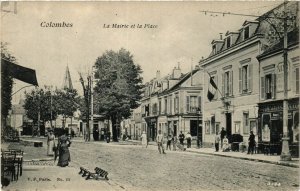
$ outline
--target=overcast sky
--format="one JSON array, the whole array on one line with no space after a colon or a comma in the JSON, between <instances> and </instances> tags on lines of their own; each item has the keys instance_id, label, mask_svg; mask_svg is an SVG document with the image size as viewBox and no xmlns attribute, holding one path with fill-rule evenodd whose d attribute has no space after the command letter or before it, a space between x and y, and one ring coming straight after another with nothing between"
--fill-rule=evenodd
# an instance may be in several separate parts
<instances>
[{"instance_id":1,"label":"overcast sky","mask_svg":"<svg viewBox=\"0 0 300 191\"><path fill-rule=\"evenodd\" d=\"M78 71L86 73L95 62L96 58L100 56L107 50L118 50L122 47L131 52L134 57L134 62L142 66L144 83L154 77L157 70L161 70L161 76L167 75L179 62L183 73L190 71L191 65L195 66L202 57L207 57L211 50L211 41L220 37L219 32L224 34L228 31L238 31L245 20L254 20L254 17L234 16L227 16L206 14L199 12L202 10L219 11L248 14L260 15L280 4L280 2L242 1L244 2L122 2L17 2L17 14L1 12L1 30L2 42L8 42L10 51L17 59L19 64L36 70L39 86L52 85L61 88L66 66L69 66L74 87L82 92L79 80ZM121 24L134 25L140 24L144 26L146 24L157 25L157 28L130 28L126 29L104 28L103 25ZM49 28L41 27L41 22L66 23L72 23L72 27ZM26 85L17 80L13 92ZM20 98L20 93L15 95Z\"/></svg>"}]
</instances>

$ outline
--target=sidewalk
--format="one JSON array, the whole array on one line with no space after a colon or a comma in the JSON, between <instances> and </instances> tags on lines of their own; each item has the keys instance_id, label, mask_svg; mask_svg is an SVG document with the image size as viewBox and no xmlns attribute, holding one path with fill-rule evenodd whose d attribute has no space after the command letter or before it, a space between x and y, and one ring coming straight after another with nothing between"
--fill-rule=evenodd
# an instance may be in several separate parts
<instances>
[{"instance_id":1,"label":"sidewalk","mask_svg":"<svg viewBox=\"0 0 300 191\"><path fill-rule=\"evenodd\" d=\"M292 158L292 161L280 161L280 156L278 155L272 155L256 154L250 155L245 152L224 152L220 151L216 153L214 148L199 148L201 149L195 148L190 148L185 151L194 153L205 154L223 157L227 157L239 159L244 160L248 160L252 161L268 163L292 167L299 168L299 158ZM130 140L127 142L131 142L134 144L141 144L141 141L134 140ZM156 142L149 142L149 146L150 145L156 146Z\"/></svg>"},{"instance_id":2,"label":"sidewalk","mask_svg":"<svg viewBox=\"0 0 300 191\"><path fill-rule=\"evenodd\" d=\"M27 165L29 166L24 166L23 170L23 174L18 181L14 181L10 183L7 187L1 189L6 191L19 190L68 190L72 191L81 190L109 190L107 191L114 190L122 190L118 185L113 183L113 182L100 179L98 180L91 179L87 180L79 174L79 169L75 169L74 167L67 167L63 168L56 166L31 166Z\"/></svg>"}]
</instances>

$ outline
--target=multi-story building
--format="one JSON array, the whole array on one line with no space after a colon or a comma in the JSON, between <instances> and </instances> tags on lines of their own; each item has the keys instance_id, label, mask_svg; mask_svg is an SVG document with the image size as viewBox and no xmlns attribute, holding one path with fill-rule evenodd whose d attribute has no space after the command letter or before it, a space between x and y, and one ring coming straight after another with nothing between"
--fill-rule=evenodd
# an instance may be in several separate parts
<instances>
[{"instance_id":1,"label":"multi-story building","mask_svg":"<svg viewBox=\"0 0 300 191\"><path fill-rule=\"evenodd\" d=\"M201 99L202 89L202 72L197 68L194 70L183 75L179 67L175 67L172 72L172 74L161 78L158 70L155 78L145 85L144 97L141 101L142 115L142 125L141 130L146 132L150 140L154 141L158 130L161 130L165 136L172 134L176 136L182 131L184 133L190 132L193 137L198 135L201 139L202 131Z\"/></svg>"},{"instance_id":2,"label":"multi-story building","mask_svg":"<svg viewBox=\"0 0 300 191\"><path fill-rule=\"evenodd\" d=\"M205 126L203 133L204 135L204 143L210 145L214 143L214 136L216 132L220 132L222 126L226 129L230 142L232 134L239 134L243 136L244 142L248 142L249 133L252 129L254 134L258 136L258 107L260 91L259 80L258 75L260 71L259 63L256 57L260 55L278 39L274 31L274 26L270 20L277 20L275 19L265 19L272 14L280 15L284 6L281 5L263 15L254 21L245 21L239 30L231 32L227 32L224 39L220 38L212 41L212 49L211 53L207 58L200 61L200 65L207 74L205 78L206 81L204 90L213 92L214 96L212 100L205 98L204 103L204 114L203 118ZM292 13L297 10L298 3L294 2L290 2L287 7ZM218 89L211 87L210 78L214 81Z\"/></svg>"},{"instance_id":3,"label":"multi-story building","mask_svg":"<svg viewBox=\"0 0 300 191\"><path fill-rule=\"evenodd\" d=\"M282 41L268 48L264 53L258 56L258 59L260 63L260 95L258 115L259 117L258 125L259 129L258 135L259 141L265 144L271 143L274 147L273 151L279 154L281 149L281 140L283 133L283 111L284 89L283 52L283 43ZM299 31L297 27L293 32L288 33L288 73L287 71L288 79L287 93L288 103L288 131L291 154L295 156L299 155L299 132L299 69L300 65L299 52Z\"/></svg>"}]
</instances>

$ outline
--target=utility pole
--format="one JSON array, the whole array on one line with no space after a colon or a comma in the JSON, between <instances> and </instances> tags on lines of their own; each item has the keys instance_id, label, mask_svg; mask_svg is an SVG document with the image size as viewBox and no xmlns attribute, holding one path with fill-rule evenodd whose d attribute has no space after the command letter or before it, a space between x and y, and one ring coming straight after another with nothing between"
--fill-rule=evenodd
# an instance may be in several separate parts
<instances>
[{"instance_id":1,"label":"utility pole","mask_svg":"<svg viewBox=\"0 0 300 191\"><path fill-rule=\"evenodd\" d=\"M288 79L288 40L287 32L288 34L287 27L287 12L286 5L287 1L285 0L284 3L284 45L283 49L284 69L284 91L283 110L283 129L282 146L282 150L280 158L280 160L285 161L290 161L291 159L291 155L289 150L289 146L288 125Z\"/></svg>"},{"instance_id":2,"label":"utility pole","mask_svg":"<svg viewBox=\"0 0 300 191\"><path fill-rule=\"evenodd\" d=\"M91 83L90 81L91 86L90 84L91 99L91 130L94 134L94 124L93 113L94 115L93 110L93 71L92 69L92 73L90 77L90 79Z\"/></svg>"}]
</instances>

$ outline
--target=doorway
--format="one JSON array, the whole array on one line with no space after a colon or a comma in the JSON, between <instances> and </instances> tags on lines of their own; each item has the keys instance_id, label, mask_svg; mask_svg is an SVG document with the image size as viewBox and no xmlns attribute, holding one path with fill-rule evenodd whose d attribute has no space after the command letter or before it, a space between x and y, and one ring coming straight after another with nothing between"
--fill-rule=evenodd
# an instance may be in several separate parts
<instances>
[{"instance_id":1,"label":"doorway","mask_svg":"<svg viewBox=\"0 0 300 191\"><path fill-rule=\"evenodd\" d=\"M226 128L227 136L230 142L231 142L232 128L231 124L232 126L232 117L231 113L227 113L225 114L226 118Z\"/></svg>"}]
</instances>

